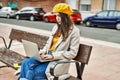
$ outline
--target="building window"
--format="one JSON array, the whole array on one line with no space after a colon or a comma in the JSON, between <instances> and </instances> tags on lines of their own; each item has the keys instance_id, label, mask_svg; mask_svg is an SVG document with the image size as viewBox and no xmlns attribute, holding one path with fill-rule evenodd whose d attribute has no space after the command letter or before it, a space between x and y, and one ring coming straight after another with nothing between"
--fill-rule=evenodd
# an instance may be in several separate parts
<instances>
[{"instance_id":1,"label":"building window","mask_svg":"<svg viewBox=\"0 0 120 80\"><path fill-rule=\"evenodd\" d=\"M116 0L104 0L103 3L103 10L115 10L116 8Z\"/></svg>"},{"instance_id":2,"label":"building window","mask_svg":"<svg viewBox=\"0 0 120 80\"><path fill-rule=\"evenodd\" d=\"M90 11L90 9L91 5L86 5L82 4L81 6L81 8L82 6L81 11Z\"/></svg>"},{"instance_id":3,"label":"building window","mask_svg":"<svg viewBox=\"0 0 120 80\"><path fill-rule=\"evenodd\" d=\"M80 4L79 9L81 11L91 11L91 0L80 0Z\"/></svg>"}]
</instances>

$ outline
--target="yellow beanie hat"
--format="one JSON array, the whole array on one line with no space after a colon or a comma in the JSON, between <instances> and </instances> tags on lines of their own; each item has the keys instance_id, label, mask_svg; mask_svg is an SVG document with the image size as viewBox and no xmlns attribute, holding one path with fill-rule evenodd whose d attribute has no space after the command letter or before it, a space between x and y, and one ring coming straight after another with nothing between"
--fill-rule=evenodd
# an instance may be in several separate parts
<instances>
[{"instance_id":1,"label":"yellow beanie hat","mask_svg":"<svg viewBox=\"0 0 120 80\"><path fill-rule=\"evenodd\" d=\"M72 14L73 11L72 10L69 5L68 5L65 3L60 3L56 4L53 8L53 12L59 12L64 13L69 15Z\"/></svg>"}]
</instances>

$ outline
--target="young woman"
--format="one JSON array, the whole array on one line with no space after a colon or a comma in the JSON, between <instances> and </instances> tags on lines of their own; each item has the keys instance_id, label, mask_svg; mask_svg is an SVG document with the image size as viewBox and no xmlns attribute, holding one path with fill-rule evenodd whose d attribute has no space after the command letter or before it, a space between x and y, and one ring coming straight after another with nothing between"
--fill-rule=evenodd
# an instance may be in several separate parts
<instances>
[{"instance_id":1,"label":"young woman","mask_svg":"<svg viewBox=\"0 0 120 80\"><path fill-rule=\"evenodd\" d=\"M57 61L64 60L70 60L74 58L77 54L79 48L80 38L80 31L73 23L70 18L70 14L72 14L72 10L67 4L63 3L58 3L60 4L56 4L53 9L53 12L56 16L56 21L57 25L55 25L52 31L52 35L49 38L44 48L39 52L41 57L41 58L45 59L49 59L52 61L46 62L40 62L32 58L31 58L24 60L23 60L21 68L21 72L19 77L18 80L34 80L45 79L52 80L52 75L51 77L49 70L50 72L50 67L52 67ZM65 79L66 78L70 76L67 74L69 69L69 65L68 63L66 64L61 64L56 67L55 71L56 75L61 75L61 80Z\"/></svg>"}]
</instances>

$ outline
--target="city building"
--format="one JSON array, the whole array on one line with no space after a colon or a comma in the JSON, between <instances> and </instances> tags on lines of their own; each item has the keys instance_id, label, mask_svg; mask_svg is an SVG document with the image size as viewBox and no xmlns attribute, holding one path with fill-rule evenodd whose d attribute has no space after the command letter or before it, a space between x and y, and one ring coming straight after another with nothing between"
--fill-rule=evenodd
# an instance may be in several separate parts
<instances>
[{"instance_id":1,"label":"city building","mask_svg":"<svg viewBox=\"0 0 120 80\"><path fill-rule=\"evenodd\" d=\"M92 15L96 13L97 12L98 12L102 10L120 10L120 0L66 0L66 1L71 7L76 9L80 11L82 14L84 20L84 17Z\"/></svg>"}]
</instances>

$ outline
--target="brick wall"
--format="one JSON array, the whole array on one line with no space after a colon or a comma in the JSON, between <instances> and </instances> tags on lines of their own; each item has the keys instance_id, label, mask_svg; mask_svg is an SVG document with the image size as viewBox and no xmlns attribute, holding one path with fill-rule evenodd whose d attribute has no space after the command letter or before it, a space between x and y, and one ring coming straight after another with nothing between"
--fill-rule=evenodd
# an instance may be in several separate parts
<instances>
[{"instance_id":1,"label":"brick wall","mask_svg":"<svg viewBox=\"0 0 120 80\"><path fill-rule=\"evenodd\" d=\"M102 10L102 6L103 0L92 0L91 5L91 12L97 12Z\"/></svg>"},{"instance_id":2,"label":"brick wall","mask_svg":"<svg viewBox=\"0 0 120 80\"><path fill-rule=\"evenodd\" d=\"M0 0L1 3L2 1L2 6L8 6L6 5L8 0Z\"/></svg>"},{"instance_id":3,"label":"brick wall","mask_svg":"<svg viewBox=\"0 0 120 80\"><path fill-rule=\"evenodd\" d=\"M120 0L116 0L116 10L120 10Z\"/></svg>"},{"instance_id":4,"label":"brick wall","mask_svg":"<svg viewBox=\"0 0 120 80\"><path fill-rule=\"evenodd\" d=\"M36 0L30 0L32 1L28 0L20 0L19 3L18 8L20 9L26 6L40 7L41 7L47 12L52 11L53 6L58 3L65 3L65 0L38 0L40 1Z\"/></svg>"}]
</instances>

